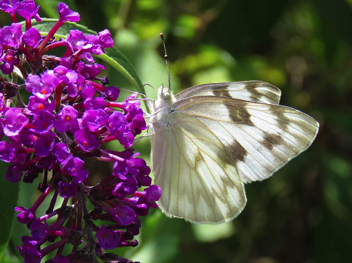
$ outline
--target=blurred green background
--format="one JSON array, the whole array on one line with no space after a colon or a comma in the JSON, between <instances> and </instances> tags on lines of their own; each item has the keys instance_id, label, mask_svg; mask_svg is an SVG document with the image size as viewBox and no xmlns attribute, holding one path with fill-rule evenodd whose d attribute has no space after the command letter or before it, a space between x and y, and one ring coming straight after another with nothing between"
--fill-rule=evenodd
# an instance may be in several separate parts
<instances>
[{"instance_id":1,"label":"blurred green background","mask_svg":"<svg viewBox=\"0 0 352 263\"><path fill-rule=\"evenodd\" d=\"M263 80L278 86L283 92L281 104L291 106L311 115L320 122L321 128L315 142L307 151L292 161L266 181L246 185L248 203L241 215L230 223L214 226L190 224L182 220L166 218L159 210L152 211L143 221L141 234L138 238L140 245L135 248L115 250L119 255L143 263L189 262L262 263L293 262L350 262L352 247L352 74L352 0L201 0L78 0L74 1L64 1L81 14L81 23L98 32L106 28L112 32L116 45L127 57L135 68L143 84L149 84L155 87L167 82L167 75L159 33L164 32L170 63L172 89L176 92L196 84L216 82L247 80ZM132 90L133 86L112 68L107 68L110 84ZM41 5L41 16L55 18L57 1L35 1ZM148 139L143 139L138 145L138 151L149 161L150 144ZM29 202L30 189L21 186L20 202ZM9 23L9 16L0 14L0 25ZM155 98L155 91L147 87L147 97ZM101 175L103 169L93 165L92 170ZM18 237L13 239L10 247L18 246ZM14 234L18 236L20 227L16 224Z\"/></svg>"}]
</instances>

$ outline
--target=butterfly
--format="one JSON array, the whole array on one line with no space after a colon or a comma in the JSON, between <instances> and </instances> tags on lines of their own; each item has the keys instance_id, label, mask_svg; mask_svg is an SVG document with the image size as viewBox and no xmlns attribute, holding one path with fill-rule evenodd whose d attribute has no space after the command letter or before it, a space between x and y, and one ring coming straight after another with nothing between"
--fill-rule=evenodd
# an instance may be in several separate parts
<instances>
[{"instance_id":1,"label":"butterfly","mask_svg":"<svg viewBox=\"0 0 352 263\"><path fill-rule=\"evenodd\" d=\"M280 89L268 83L260 81L244 81L240 82L217 83L194 86L174 95L170 89L162 85L158 90L158 97L153 108L149 123L154 133L151 139L151 160L155 183L161 187L162 191L161 199L157 202L163 213L170 217L182 218L193 223L201 223L216 224L232 220L240 214L246 203L244 184L268 178L290 160L308 148L316 137L319 127L319 123L307 114L286 106L278 105L281 94Z\"/></svg>"}]
</instances>

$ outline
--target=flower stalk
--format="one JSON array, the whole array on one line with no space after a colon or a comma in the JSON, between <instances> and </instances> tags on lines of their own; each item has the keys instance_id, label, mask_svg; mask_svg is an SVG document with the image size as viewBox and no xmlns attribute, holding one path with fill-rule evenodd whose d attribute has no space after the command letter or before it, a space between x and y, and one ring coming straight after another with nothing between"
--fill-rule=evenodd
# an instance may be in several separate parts
<instances>
[{"instance_id":1,"label":"flower stalk","mask_svg":"<svg viewBox=\"0 0 352 263\"><path fill-rule=\"evenodd\" d=\"M21 181L29 183L38 182L38 188L42 193L31 208L16 207L18 221L27 225L31 232L31 236L22 236L22 245L18 249L25 262L39 262L51 252L56 251L56 256L46 262L98 262L98 259L124 263L130 261L105 251L114 248L139 245L134 237L139 234L141 223L139 217L147 215L150 208L154 208L161 195L161 188L151 184L150 169L133 149L136 137L147 128L140 102L134 93L124 101L119 101L120 88L109 86L107 77L98 77L106 69L95 61L93 55L103 54L105 49L114 46L109 30L103 30L96 35L84 33L78 30L71 30L65 39L55 39L55 33L66 21L79 22L79 14L73 11L64 3L58 4L59 20L46 36L42 37L37 29L30 24L33 18L40 23L39 8L33 0L1 0L0 9L10 14L13 23L0 29L0 69L4 75L13 76L12 78L0 77L0 161L10 163L4 177L15 184ZM89 172L86 168L86 163L90 158L113 164L112 172L96 185L88 185ZM125 149L120 152L103 149L104 144L111 141L118 141ZM65 52L60 56L47 55L48 51L58 47L66 47ZM51 199L44 215L39 215L37 211L49 197ZM21 24L17 22L16 14L24 18L26 27L23 33ZM18 83L18 77L13 73L16 67L21 73L24 84ZM24 89L30 94L27 100L22 101L20 94ZM68 254L65 247L70 244L72 249ZM93 210L89 211L88 202L92 204ZM54 209L62 199L60 208Z\"/></svg>"}]
</instances>

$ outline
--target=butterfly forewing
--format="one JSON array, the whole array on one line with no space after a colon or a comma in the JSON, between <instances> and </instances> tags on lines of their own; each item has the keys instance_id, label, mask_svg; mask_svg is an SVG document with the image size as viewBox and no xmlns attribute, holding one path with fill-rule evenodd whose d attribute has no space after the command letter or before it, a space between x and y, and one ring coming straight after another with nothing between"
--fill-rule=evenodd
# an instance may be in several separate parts
<instances>
[{"instance_id":1,"label":"butterfly forewing","mask_svg":"<svg viewBox=\"0 0 352 263\"><path fill-rule=\"evenodd\" d=\"M266 179L290 160L309 147L317 134L319 124L311 117L295 109L279 105L258 103L221 97L209 96L198 96L184 99L174 103L175 112L186 113L199 120L207 126L223 144L233 161L243 183Z\"/></svg>"},{"instance_id":2,"label":"butterfly forewing","mask_svg":"<svg viewBox=\"0 0 352 263\"><path fill-rule=\"evenodd\" d=\"M175 111L168 116L168 125L163 128L155 130L155 134L152 138L152 161L155 183L159 185L163 191L163 195L158 203L163 212L167 215L183 218L194 223L219 223L231 220L239 214L245 205L246 201L243 185L237 172L232 159L230 155L223 144L211 130L204 124L193 116Z\"/></svg>"},{"instance_id":3,"label":"butterfly forewing","mask_svg":"<svg viewBox=\"0 0 352 263\"><path fill-rule=\"evenodd\" d=\"M248 101L259 102L265 103L278 104L280 99L281 93L280 89L268 83L260 81L244 81L242 82L232 82L216 83L199 85L191 87L181 92L176 95L176 99L179 100L195 96L219 96L244 100Z\"/></svg>"}]
</instances>

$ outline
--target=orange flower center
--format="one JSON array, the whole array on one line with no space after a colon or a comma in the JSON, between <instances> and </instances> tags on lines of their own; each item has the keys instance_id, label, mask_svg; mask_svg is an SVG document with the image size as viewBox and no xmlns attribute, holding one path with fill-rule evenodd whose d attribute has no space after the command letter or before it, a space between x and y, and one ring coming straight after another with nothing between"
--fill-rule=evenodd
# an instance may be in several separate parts
<instances>
[{"instance_id":1,"label":"orange flower center","mask_svg":"<svg viewBox=\"0 0 352 263\"><path fill-rule=\"evenodd\" d=\"M44 105L42 104L41 103L38 107L39 110L43 110L44 109Z\"/></svg>"}]
</instances>

